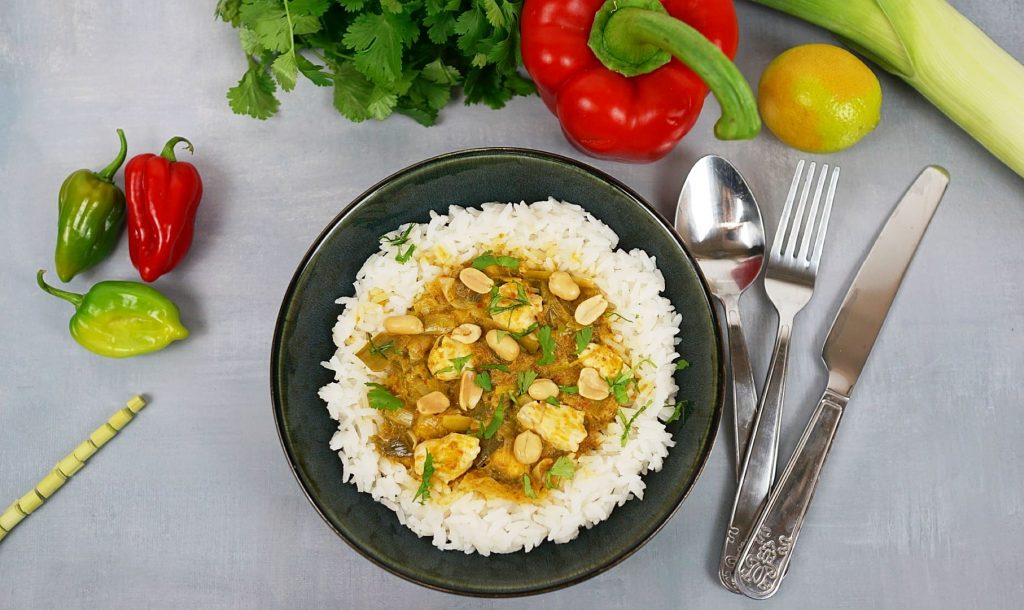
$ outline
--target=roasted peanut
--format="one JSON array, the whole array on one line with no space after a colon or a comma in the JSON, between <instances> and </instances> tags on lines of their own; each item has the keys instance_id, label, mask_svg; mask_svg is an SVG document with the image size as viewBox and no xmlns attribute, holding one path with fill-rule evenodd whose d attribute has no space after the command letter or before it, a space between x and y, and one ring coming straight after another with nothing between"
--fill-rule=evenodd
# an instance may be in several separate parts
<instances>
[{"instance_id":1,"label":"roasted peanut","mask_svg":"<svg viewBox=\"0 0 1024 610\"><path fill-rule=\"evenodd\" d=\"M476 407L482 396L483 389L475 384L475 372L467 370L462 373L460 381L459 396L459 405L462 410L467 411Z\"/></svg>"},{"instance_id":2,"label":"roasted peanut","mask_svg":"<svg viewBox=\"0 0 1024 610\"><path fill-rule=\"evenodd\" d=\"M494 284L494 280L478 269L471 267L466 267L459 272L459 278L464 285L472 291L480 294L484 294L488 293Z\"/></svg>"},{"instance_id":3,"label":"roasted peanut","mask_svg":"<svg viewBox=\"0 0 1024 610\"><path fill-rule=\"evenodd\" d=\"M605 400L609 395L609 386L605 379L601 377L599 372L595 368L587 367L581 370L577 383L579 395L590 400Z\"/></svg>"},{"instance_id":4,"label":"roasted peanut","mask_svg":"<svg viewBox=\"0 0 1024 610\"><path fill-rule=\"evenodd\" d=\"M454 340L464 344L471 344L476 342L480 337L482 333L480 326L469 323L464 323L454 328L451 333L451 336Z\"/></svg>"},{"instance_id":5,"label":"roasted peanut","mask_svg":"<svg viewBox=\"0 0 1024 610\"><path fill-rule=\"evenodd\" d=\"M401 315L397 316L391 316L384 319L383 324L386 331L391 334L400 335L413 335L422 334L424 330L424 326L422 322L418 317L411 315Z\"/></svg>"},{"instance_id":6,"label":"roasted peanut","mask_svg":"<svg viewBox=\"0 0 1024 610\"><path fill-rule=\"evenodd\" d=\"M520 352L520 347L517 341L506 332L493 329L487 332L485 336L485 340L487 344L495 353L500 358L509 362L514 361L518 356Z\"/></svg>"},{"instance_id":7,"label":"roasted peanut","mask_svg":"<svg viewBox=\"0 0 1024 610\"><path fill-rule=\"evenodd\" d=\"M608 302L602 295L598 294L585 300L577 306L574 315L576 322L584 326L592 324L595 321L607 310Z\"/></svg>"},{"instance_id":8,"label":"roasted peanut","mask_svg":"<svg viewBox=\"0 0 1024 610\"><path fill-rule=\"evenodd\" d=\"M573 301L579 297L580 293L580 287L568 273L561 271L556 271L549 276L548 284L549 290L556 296L567 301Z\"/></svg>"},{"instance_id":9,"label":"roasted peanut","mask_svg":"<svg viewBox=\"0 0 1024 610\"><path fill-rule=\"evenodd\" d=\"M529 396L535 400L542 401L548 398L558 396L559 389L556 383L549 379L536 379L530 386L528 390Z\"/></svg>"},{"instance_id":10,"label":"roasted peanut","mask_svg":"<svg viewBox=\"0 0 1024 610\"><path fill-rule=\"evenodd\" d=\"M430 415L440 413L446 410L450 404L448 397L443 393L439 391L434 391L425 395L418 399L416 405L419 412L426 415Z\"/></svg>"},{"instance_id":11,"label":"roasted peanut","mask_svg":"<svg viewBox=\"0 0 1024 610\"><path fill-rule=\"evenodd\" d=\"M530 431L524 431L515 438L513 446L513 454L517 461L527 465L535 463L540 458L542 451L542 440L538 435Z\"/></svg>"}]
</instances>

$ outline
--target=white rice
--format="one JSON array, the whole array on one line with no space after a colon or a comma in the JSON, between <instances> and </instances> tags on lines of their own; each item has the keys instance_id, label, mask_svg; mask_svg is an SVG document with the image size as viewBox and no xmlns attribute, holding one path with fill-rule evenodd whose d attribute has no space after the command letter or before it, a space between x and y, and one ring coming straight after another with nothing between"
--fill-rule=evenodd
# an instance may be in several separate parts
<instances>
[{"instance_id":1,"label":"white rice","mask_svg":"<svg viewBox=\"0 0 1024 610\"><path fill-rule=\"evenodd\" d=\"M479 210L450 206L447 217L432 212L430 222L413 226L407 245L399 247L382 241L381 251L369 257L356 276L354 296L336 300L345 307L332 331L337 351L324 366L335 372L335 382L321 388L319 394L339 426L329 445L342 459L343 479L396 512L399 520L420 536L431 536L436 547L486 554L530 550L546 540L561 543L574 539L582 527L588 528L607 518L614 509L634 497L642 499L645 485L641 477L650 470L658 471L673 441L661 420L669 418L677 388L673 379L675 351L681 318L663 295L664 279L654 259L641 250L617 251L618 237L611 229L578 206L549 199L531 204L483 204ZM405 313L425 284L451 268L488 250L504 247L515 251L529 268L562 269L593 279L605 292L616 310L632 322L612 322L634 368L646 358L649 362L636 370L640 380L635 405L651 404L634 422L628 444L620 446L621 423L611 421L598 448L579 458L575 477L532 504L483 497L476 491L433 494L424 505L413 499L420 482L405 467L380 456L371 440L382 416L367 404L365 382L378 381L382 374L370 372L355 355L371 336L381 331L384 317ZM416 246L412 259L403 265L395 260L399 249L406 250L410 244ZM623 411L630 417L636 410L627 407Z\"/></svg>"}]
</instances>

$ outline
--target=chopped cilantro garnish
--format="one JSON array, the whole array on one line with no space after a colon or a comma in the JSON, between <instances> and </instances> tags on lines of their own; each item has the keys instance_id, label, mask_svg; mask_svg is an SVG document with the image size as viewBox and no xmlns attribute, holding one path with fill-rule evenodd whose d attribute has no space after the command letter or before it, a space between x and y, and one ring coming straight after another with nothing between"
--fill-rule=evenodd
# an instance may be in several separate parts
<instances>
[{"instance_id":1,"label":"chopped cilantro garnish","mask_svg":"<svg viewBox=\"0 0 1024 610\"><path fill-rule=\"evenodd\" d=\"M632 370L624 366L614 378L609 377L605 379L609 387L609 390L620 405L625 405L629 403L627 389L630 384L636 383Z\"/></svg>"},{"instance_id":2,"label":"chopped cilantro garnish","mask_svg":"<svg viewBox=\"0 0 1024 610\"><path fill-rule=\"evenodd\" d=\"M528 498L534 499L537 497L532 487L531 477L527 474L524 474L522 478L524 493Z\"/></svg>"},{"instance_id":3,"label":"chopped cilantro garnish","mask_svg":"<svg viewBox=\"0 0 1024 610\"><path fill-rule=\"evenodd\" d=\"M690 410L689 411L690 401L688 400L680 400L675 403L674 410L670 417L665 422L666 424L674 422L680 419L681 415L683 418L683 424L685 424L686 420L689 416Z\"/></svg>"},{"instance_id":4,"label":"chopped cilantro garnish","mask_svg":"<svg viewBox=\"0 0 1024 610\"><path fill-rule=\"evenodd\" d=\"M370 407L380 410L393 411L401 408L405 405L402 400L393 394L383 385L376 383L366 383L365 385L370 388L367 395Z\"/></svg>"},{"instance_id":5,"label":"chopped cilantro garnish","mask_svg":"<svg viewBox=\"0 0 1024 610\"><path fill-rule=\"evenodd\" d=\"M494 256L491 251L487 251L483 254L472 261L472 266L478 270L482 270L492 266L497 266L512 269L518 269L520 262L518 258L507 256Z\"/></svg>"},{"instance_id":6,"label":"chopped cilantro garnish","mask_svg":"<svg viewBox=\"0 0 1024 610\"><path fill-rule=\"evenodd\" d=\"M617 317L621 319L626 322L631 323L634 321L619 313L614 311L609 311L603 315L608 318Z\"/></svg>"},{"instance_id":7,"label":"chopped cilantro garnish","mask_svg":"<svg viewBox=\"0 0 1024 610\"><path fill-rule=\"evenodd\" d=\"M638 417L649 407L651 403L648 403L636 411L631 417L627 419L624 413L621 409L617 409L617 415L622 425L623 429L620 439L620 443L622 447L625 447L629 439L629 435L631 431L633 424Z\"/></svg>"},{"instance_id":8,"label":"chopped cilantro garnish","mask_svg":"<svg viewBox=\"0 0 1024 610\"><path fill-rule=\"evenodd\" d=\"M433 459L431 453L427 449L425 457L421 481L421 483L414 497L414 501L418 500L422 505L430 496L430 480L434 472Z\"/></svg>"},{"instance_id":9,"label":"chopped cilantro garnish","mask_svg":"<svg viewBox=\"0 0 1024 610\"><path fill-rule=\"evenodd\" d=\"M408 242L408 239L411 232L415 225L411 222L402 233L390 236L386 235L382 237L382 240L392 245L399 246L403 245Z\"/></svg>"},{"instance_id":10,"label":"chopped cilantro garnish","mask_svg":"<svg viewBox=\"0 0 1024 610\"><path fill-rule=\"evenodd\" d=\"M451 366L445 367L434 372L435 375L437 375L450 372L461 373L471 358L471 354L466 356L449 359Z\"/></svg>"},{"instance_id":11,"label":"chopped cilantro garnish","mask_svg":"<svg viewBox=\"0 0 1024 610\"><path fill-rule=\"evenodd\" d=\"M369 340L369 352L372 354L383 358L387 352L395 350L395 344L393 340L390 340L378 345L373 342L372 336Z\"/></svg>"},{"instance_id":12,"label":"chopped cilantro garnish","mask_svg":"<svg viewBox=\"0 0 1024 610\"><path fill-rule=\"evenodd\" d=\"M533 323L528 327L524 330L520 332L506 331L501 331L517 340L521 339L532 332L537 329L537 324Z\"/></svg>"},{"instance_id":13,"label":"chopped cilantro garnish","mask_svg":"<svg viewBox=\"0 0 1024 610\"><path fill-rule=\"evenodd\" d=\"M517 376L518 394L522 395L527 393L530 386L537 379L538 373L532 370L521 371Z\"/></svg>"},{"instance_id":14,"label":"chopped cilantro garnish","mask_svg":"<svg viewBox=\"0 0 1024 610\"><path fill-rule=\"evenodd\" d=\"M565 456L560 456L554 463L549 470L545 473L544 482L548 489L555 487L551 480L552 477L558 477L564 479L570 479L574 477L576 465L572 459Z\"/></svg>"},{"instance_id":15,"label":"chopped cilantro garnish","mask_svg":"<svg viewBox=\"0 0 1024 610\"><path fill-rule=\"evenodd\" d=\"M492 286L489 296L490 298L487 308L489 315L494 316L498 314L514 310L529 305L529 301L522 284L517 283L517 298L512 298L506 297L500 294L497 286ZM499 304L500 301L505 301L507 304Z\"/></svg>"},{"instance_id":16,"label":"chopped cilantro garnish","mask_svg":"<svg viewBox=\"0 0 1024 610\"><path fill-rule=\"evenodd\" d=\"M575 333L575 338L576 354L578 355L582 353L590 342L593 335L593 330L591 326L586 326Z\"/></svg>"},{"instance_id":17,"label":"chopped cilantro garnish","mask_svg":"<svg viewBox=\"0 0 1024 610\"><path fill-rule=\"evenodd\" d=\"M568 394L578 394L579 390L577 385L558 385L560 392Z\"/></svg>"},{"instance_id":18,"label":"chopped cilantro garnish","mask_svg":"<svg viewBox=\"0 0 1024 610\"><path fill-rule=\"evenodd\" d=\"M637 362L634 368L638 369L642 366L646 364L651 366L651 368L655 366L654 362L648 357L646 357L641 360Z\"/></svg>"},{"instance_id":19,"label":"chopped cilantro garnish","mask_svg":"<svg viewBox=\"0 0 1024 610\"><path fill-rule=\"evenodd\" d=\"M415 244L410 244L407 250L404 252L399 251L396 255L396 261L403 264L409 261L416 247Z\"/></svg>"},{"instance_id":20,"label":"chopped cilantro garnish","mask_svg":"<svg viewBox=\"0 0 1024 610\"><path fill-rule=\"evenodd\" d=\"M687 360L680 358L675 365L675 370L679 371L683 370L689 367L689 363Z\"/></svg>"},{"instance_id":21,"label":"chopped cilantro garnish","mask_svg":"<svg viewBox=\"0 0 1024 610\"><path fill-rule=\"evenodd\" d=\"M555 406L559 406L559 402L556 398L552 397L548 396L550 397L545 398L545 402L546 402L551 405Z\"/></svg>"},{"instance_id":22,"label":"chopped cilantro garnish","mask_svg":"<svg viewBox=\"0 0 1024 610\"><path fill-rule=\"evenodd\" d=\"M552 337L552 330L550 326L541 326L537 334L537 339L542 349L542 356L537 361L537 365L547 365L555 362L555 343Z\"/></svg>"},{"instance_id":23,"label":"chopped cilantro garnish","mask_svg":"<svg viewBox=\"0 0 1024 610\"><path fill-rule=\"evenodd\" d=\"M480 388L485 391L491 391L493 388L489 372L481 371L475 375L474 380L474 384Z\"/></svg>"},{"instance_id":24,"label":"chopped cilantro garnish","mask_svg":"<svg viewBox=\"0 0 1024 610\"><path fill-rule=\"evenodd\" d=\"M480 435L482 439L491 439L504 422L504 411L505 407L504 402L500 402L490 422L480 430Z\"/></svg>"}]
</instances>

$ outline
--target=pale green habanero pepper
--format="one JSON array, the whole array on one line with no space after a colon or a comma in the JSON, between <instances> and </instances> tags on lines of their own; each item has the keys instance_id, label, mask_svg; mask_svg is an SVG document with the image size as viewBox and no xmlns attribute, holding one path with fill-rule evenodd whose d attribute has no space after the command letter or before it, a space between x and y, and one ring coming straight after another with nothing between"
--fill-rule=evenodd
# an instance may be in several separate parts
<instances>
[{"instance_id":1,"label":"pale green habanero pepper","mask_svg":"<svg viewBox=\"0 0 1024 610\"><path fill-rule=\"evenodd\" d=\"M66 291L47 285L43 279L44 271L39 270L36 281L43 290L73 304L77 310L69 322L70 334L83 347L102 356L123 358L160 350L175 341L187 338L188 330L182 325L178 308L172 301L155 289L145 284L128 281L103 281L96 284L84 295Z\"/></svg>"}]
</instances>

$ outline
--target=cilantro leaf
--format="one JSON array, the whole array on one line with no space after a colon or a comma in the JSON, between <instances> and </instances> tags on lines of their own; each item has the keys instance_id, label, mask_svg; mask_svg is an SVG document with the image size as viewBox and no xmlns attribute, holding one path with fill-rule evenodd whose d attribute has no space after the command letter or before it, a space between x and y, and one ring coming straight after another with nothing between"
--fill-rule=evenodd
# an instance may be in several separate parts
<instances>
[{"instance_id":1,"label":"cilantro leaf","mask_svg":"<svg viewBox=\"0 0 1024 610\"><path fill-rule=\"evenodd\" d=\"M372 337L368 339L370 347L368 352L379 357L385 357L386 353L395 349L395 343L393 339L379 345L375 344Z\"/></svg>"},{"instance_id":2,"label":"cilantro leaf","mask_svg":"<svg viewBox=\"0 0 1024 610\"><path fill-rule=\"evenodd\" d=\"M678 371L684 370L689 367L690 364L687 360L680 358L675 365L675 369Z\"/></svg>"},{"instance_id":3,"label":"cilantro leaf","mask_svg":"<svg viewBox=\"0 0 1024 610\"><path fill-rule=\"evenodd\" d=\"M563 393L576 395L579 391L578 386L574 385L558 385L559 391Z\"/></svg>"},{"instance_id":4,"label":"cilantro leaf","mask_svg":"<svg viewBox=\"0 0 1024 610\"><path fill-rule=\"evenodd\" d=\"M674 410L670 417L664 422L667 424L677 421L685 413L685 417L682 419L684 424L690 413L689 407L691 402L687 400L680 400L675 403Z\"/></svg>"},{"instance_id":5,"label":"cilantro leaf","mask_svg":"<svg viewBox=\"0 0 1024 610\"><path fill-rule=\"evenodd\" d=\"M250 66L236 86L230 89L226 95L233 111L238 114L245 114L264 121L278 111L279 103L274 94L276 87L274 82L266 72L265 67L255 62L250 60Z\"/></svg>"},{"instance_id":6,"label":"cilantro leaf","mask_svg":"<svg viewBox=\"0 0 1024 610\"><path fill-rule=\"evenodd\" d=\"M554 463L549 470L545 473L544 482L547 488L553 488L552 477L558 477L564 479L573 479L576 469L576 464L571 458L564 456L560 456Z\"/></svg>"},{"instance_id":7,"label":"cilantro leaf","mask_svg":"<svg viewBox=\"0 0 1024 610\"><path fill-rule=\"evenodd\" d=\"M481 371L475 375L474 380L474 384L480 388L485 391L491 391L493 388L491 379L489 373L485 371Z\"/></svg>"},{"instance_id":8,"label":"cilantro leaf","mask_svg":"<svg viewBox=\"0 0 1024 610\"><path fill-rule=\"evenodd\" d=\"M531 369L518 373L517 378L518 395L523 395L527 393L529 388L537 378L538 374Z\"/></svg>"},{"instance_id":9,"label":"cilantro leaf","mask_svg":"<svg viewBox=\"0 0 1024 610\"><path fill-rule=\"evenodd\" d=\"M559 406L559 401L554 397L549 396L543 400L548 404L552 405L553 406Z\"/></svg>"},{"instance_id":10,"label":"cilantro leaf","mask_svg":"<svg viewBox=\"0 0 1024 610\"><path fill-rule=\"evenodd\" d=\"M533 323L527 328L520 332L508 331L504 331L510 336L517 340L521 339L528 335L537 329L537 324Z\"/></svg>"},{"instance_id":11,"label":"cilantro leaf","mask_svg":"<svg viewBox=\"0 0 1024 610\"><path fill-rule=\"evenodd\" d=\"M584 351L591 341L593 334L593 330L591 326L586 326L575 333L575 340L576 354L579 355Z\"/></svg>"},{"instance_id":12,"label":"cilantro leaf","mask_svg":"<svg viewBox=\"0 0 1024 610\"><path fill-rule=\"evenodd\" d=\"M410 244L407 250L396 254L396 261L403 264L409 261L412 255L416 248L416 244Z\"/></svg>"},{"instance_id":13,"label":"cilantro leaf","mask_svg":"<svg viewBox=\"0 0 1024 610\"><path fill-rule=\"evenodd\" d=\"M628 392L627 391L629 385L635 383L635 379L632 370L624 366L614 378L610 377L604 378L609 387L609 391L613 394L618 404L623 405L629 404Z\"/></svg>"},{"instance_id":14,"label":"cilantro leaf","mask_svg":"<svg viewBox=\"0 0 1024 610\"><path fill-rule=\"evenodd\" d=\"M407 15L366 13L356 18L347 29L342 39L343 45L356 52L354 63L356 68L373 83L387 84L395 82L402 73L403 48L413 42L418 36L418 28Z\"/></svg>"},{"instance_id":15,"label":"cilantro leaf","mask_svg":"<svg viewBox=\"0 0 1024 610\"><path fill-rule=\"evenodd\" d=\"M555 360L555 343L551 336L552 330L550 326L544 325L538 330L537 339L542 349L542 356L537 361L537 365L545 365L552 364Z\"/></svg>"},{"instance_id":16,"label":"cilantro leaf","mask_svg":"<svg viewBox=\"0 0 1024 610\"><path fill-rule=\"evenodd\" d=\"M622 426L623 430L620 439L620 446L624 448L629 440L629 436L633 425L636 419L649 407L651 403L648 403L636 411L628 420L621 408L617 410L617 416Z\"/></svg>"},{"instance_id":17,"label":"cilantro leaf","mask_svg":"<svg viewBox=\"0 0 1024 610\"><path fill-rule=\"evenodd\" d=\"M492 266L498 266L513 269L518 269L520 262L518 258L507 256L495 256L490 251L486 251L483 255L476 257L472 262L472 266L477 269L482 270Z\"/></svg>"},{"instance_id":18,"label":"cilantro leaf","mask_svg":"<svg viewBox=\"0 0 1024 610\"><path fill-rule=\"evenodd\" d=\"M283 91L292 91L297 83L298 67L295 54L293 49L286 53L280 55L275 59L271 65L271 70L275 78Z\"/></svg>"},{"instance_id":19,"label":"cilantro leaf","mask_svg":"<svg viewBox=\"0 0 1024 610\"><path fill-rule=\"evenodd\" d=\"M323 71L323 66L318 65L313 63L300 54L295 54L295 59L299 72L301 73L315 85L324 87L332 85L331 76Z\"/></svg>"},{"instance_id":20,"label":"cilantro leaf","mask_svg":"<svg viewBox=\"0 0 1024 610\"><path fill-rule=\"evenodd\" d=\"M498 406L493 415L489 423L481 429L480 434L481 438L485 439L489 439L493 437L504 422L504 414L505 406L503 400Z\"/></svg>"},{"instance_id":21,"label":"cilantro leaf","mask_svg":"<svg viewBox=\"0 0 1024 610\"><path fill-rule=\"evenodd\" d=\"M367 395L369 406L375 409L389 411L394 411L404 407L404 402L399 398L393 394L383 385L376 383L366 383L365 385L370 388Z\"/></svg>"},{"instance_id":22,"label":"cilantro leaf","mask_svg":"<svg viewBox=\"0 0 1024 610\"><path fill-rule=\"evenodd\" d=\"M528 498L535 499L537 496L533 489L531 479L529 474L524 474L522 478L523 487L524 493Z\"/></svg>"},{"instance_id":23,"label":"cilantro leaf","mask_svg":"<svg viewBox=\"0 0 1024 610\"><path fill-rule=\"evenodd\" d=\"M344 116L354 122L361 122L370 118L370 114L367 108L375 86L361 73L356 68L352 62L346 61L337 65L334 69L335 74L333 103L336 109Z\"/></svg>"},{"instance_id":24,"label":"cilantro leaf","mask_svg":"<svg viewBox=\"0 0 1024 610\"><path fill-rule=\"evenodd\" d=\"M425 500L430 498L430 481L434 473L433 459L431 453L427 449L425 456L424 464L421 479L421 483L413 499L423 504Z\"/></svg>"}]
</instances>

